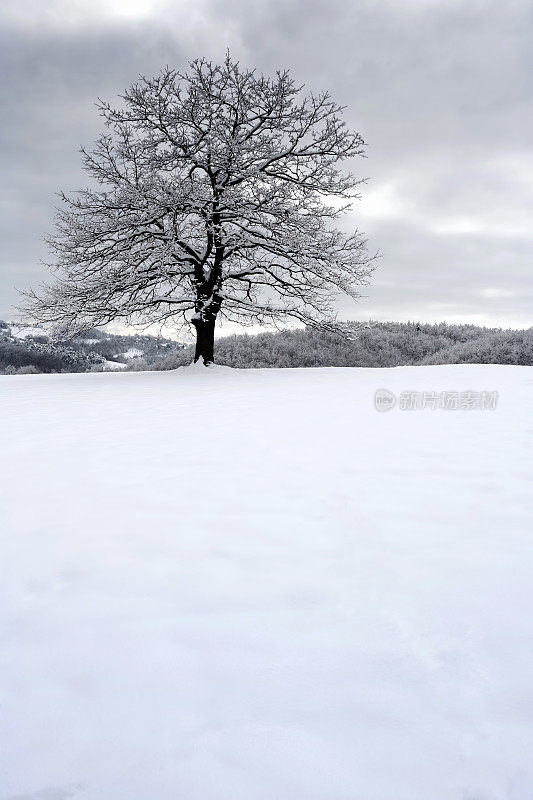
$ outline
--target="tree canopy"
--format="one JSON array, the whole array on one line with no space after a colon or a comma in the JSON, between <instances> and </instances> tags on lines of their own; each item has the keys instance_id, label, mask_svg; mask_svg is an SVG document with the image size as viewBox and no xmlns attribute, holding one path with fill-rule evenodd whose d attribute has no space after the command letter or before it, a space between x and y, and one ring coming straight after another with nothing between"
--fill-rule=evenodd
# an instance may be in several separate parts
<instances>
[{"instance_id":1,"label":"tree canopy","mask_svg":"<svg viewBox=\"0 0 533 800\"><path fill-rule=\"evenodd\" d=\"M63 194L54 234L48 240L53 252L55 279L36 292L27 292L25 310L34 318L60 326L63 333L101 325L120 318L133 322L166 322L170 319L197 327L197 358L212 362L215 321L219 316L238 323L274 324L290 320L332 331L337 327L335 304L340 292L358 298L358 286L366 282L374 265L360 231L345 233L334 224L357 195L362 180L342 169L346 160L365 155L362 135L349 129L342 118L343 110L326 92L305 94L286 71L278 71L273 79L242 68L228 56L221 66L202 59L191 62L187 72L166 68L155 78L142 78L124 93L119 108L100 100L98 105L107 129L90 150L82 148L83 166L92 179L91 186L69 196Z\"/></svg>"}]
</instances>

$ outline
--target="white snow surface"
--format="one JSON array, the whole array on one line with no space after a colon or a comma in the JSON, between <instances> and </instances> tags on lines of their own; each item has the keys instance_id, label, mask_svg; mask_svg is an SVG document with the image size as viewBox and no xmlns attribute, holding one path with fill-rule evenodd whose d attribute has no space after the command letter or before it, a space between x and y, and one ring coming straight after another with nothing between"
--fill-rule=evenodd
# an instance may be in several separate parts
<instances>
[{"instance_id":1,"label":"white snow surface","mask_svg":"<svg viewBox=\"0 0 533 800\"><path fill-rule=\"evenodd\" d=\"M110 360L104 360L103 365L104 369L110 371L118 371L126 369L127 365L123 363Z\"/></svg>"},{"instance_id":2,"label":"white snow surface","mask_svg":"<svg viewBox=\"0 0 533 800\"><path fill-rule=\"evenodd\" d=\"M128 350L122 353L118 354L119 355L128 359L137 358L143 355L143 351L141 349L137 348L129 348Z\"/></svg>"},{"instance_id":3,"label":"white snow surface","mask_svg":"<svg viewBox=\"0 0 533 800\"><path fill-rule=\"evenodd\" d=\"M48 338L49 334L42 328L30 326L17 325L13 325L9 324L10 330L11 335L16 338L21 340L25 339L29 337L34 337L43 336Z\"/></svg>"},{"instance_id":4,"label":"white snow surface","mask_svg":"<svg viewBox=\"0 0 533 800\"><path fill-rule=\"evenodd\" d=\"M218 367L147 373L6 376L0 378L1 504L0 799L5 800L453 800L530 800L533 795L533 564L531 408L533 368L463 365L380 369L235 370ZM495 411L374 411L373 394L377 390L497 390L501 397Z\"/></svg>"}]
</instances>

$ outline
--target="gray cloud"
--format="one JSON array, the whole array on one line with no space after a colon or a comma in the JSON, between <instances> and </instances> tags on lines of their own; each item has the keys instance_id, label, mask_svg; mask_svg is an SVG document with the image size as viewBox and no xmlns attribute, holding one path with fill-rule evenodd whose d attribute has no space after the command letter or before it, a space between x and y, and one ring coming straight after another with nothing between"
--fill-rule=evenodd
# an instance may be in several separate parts
<instances>
[{"instance_id":1,"label":"gray cloud","mask_svg":"<svg viewBox=\"0 0 533 800\"><path fill-rule=\"evenodd\" d=\"M0 135L0 161L4 177L1 189L0 317L10 317L16 297L13 287L39 283L47 274L38 259L47 258L41 235L51 229L56 191L73 189L85 183L76 148L92 141L102 126L93 104L97 96L113 98L141 73L154 74L166 63L181 66L199 54L219 59L229 45L234 55L266 72L289 66L297 79L316 91L327 87L347 108L347 121L361 131L368 143L368 158L355 166L371 179L360 203L346 222L367 232L371 247L383 253L372 285L365 288L366 299L357 305L343 305L343 313L361 318L477 321L495 325L530 325L532 301L531 258L533 235L528 217L533 199L532 91L533 59L530 50L533 16L530 2L465 0L253 0L206 0L197 3L138 0L70 4L63 0L18 4L10 0L0 9L3 125Z\"/></svg>"}]
</instances>

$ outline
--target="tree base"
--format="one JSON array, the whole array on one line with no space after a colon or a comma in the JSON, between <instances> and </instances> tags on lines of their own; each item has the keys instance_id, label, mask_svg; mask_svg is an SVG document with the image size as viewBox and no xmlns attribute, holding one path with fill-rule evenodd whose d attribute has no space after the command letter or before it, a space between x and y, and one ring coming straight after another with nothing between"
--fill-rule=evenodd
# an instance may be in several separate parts
<instances>
[{"instance_id":1,"label":"tree base","mask_svg":"<svg viewBox=\"0 0 533 800\"><path fill-rule=\"evenodd\" d=\"M192 321L196 330L196 346L194 359L194 363L201 361L206 367L214 363L214 335L216 318L206 320L196 319Z\"/></svg>"}]
</instances>

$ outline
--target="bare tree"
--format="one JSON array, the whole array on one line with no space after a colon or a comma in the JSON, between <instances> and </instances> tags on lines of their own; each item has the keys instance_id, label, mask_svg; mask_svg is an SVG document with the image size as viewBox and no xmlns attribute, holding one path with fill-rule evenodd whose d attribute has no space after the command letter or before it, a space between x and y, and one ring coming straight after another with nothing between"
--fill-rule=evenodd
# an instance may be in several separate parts
<instances>
[{"instance_id":1,"label":"bare tree","mask_svg":"<svg viewBox=\"0 0 533 800\"><path fill-rule=\"evenodd\" d=\"M363 154L364 142L359 134L348 129L342 119L342 108L326 93L305 96L285 70L272 79L241 68L228 56L221 66L202 59L192 62L186 74L167 68L156 78L143 78L122 96L123 104L118 110L102 100L97 104L108 128L91 151L82 148L83 165L97 188L86 188L69 197L61 193L63 207L58 213L55 233L48 241L54 253L55 282L27 295L25 309L35 319L61 326L64 334L121 318L134 322L165 322L171 318L195 326L197 337L195 361L213 362L215 321L219 315L234 322L272 324L289 319L332 330L337 326L334 309L339 292L358 298L356 286L365 283L373 267L359 231L347 235L330 224L348 207L362 181L341 170L342 161Z\"/></svg>"}]
</instances>

